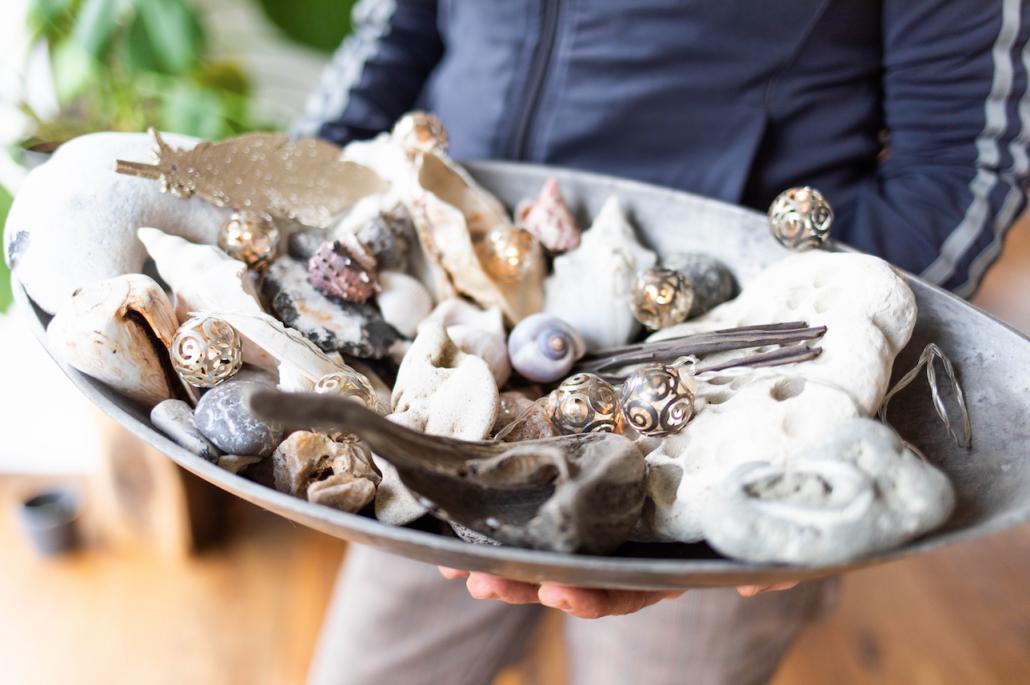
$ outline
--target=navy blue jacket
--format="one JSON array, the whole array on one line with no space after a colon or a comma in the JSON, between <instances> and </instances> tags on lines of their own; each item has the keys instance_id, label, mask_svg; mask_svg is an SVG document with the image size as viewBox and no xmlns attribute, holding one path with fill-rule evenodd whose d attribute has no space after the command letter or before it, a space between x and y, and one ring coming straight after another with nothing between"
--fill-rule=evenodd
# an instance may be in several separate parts
<instances>
[{"instance_id":1,"label":"navy blue jacket","mask_svg":"<svg viewBox=\"0 0 1030 685\"><path fill-rule=\"evenodd\" d=\"M452 154L458 159L515 159L579 168L649 181L763 209L781 189L805 183L821 189L836 210L835 237L969 296L1000 250L1005 232L1024 207L1029 165L1030 103L1027 92L1029 8L1017 0L400 0L363 0L355 7L355 32L340 48L296 133L318 135L341 144L388 129L401 114L416 107L438 112L450 133Z\"/></svg>"}]
</instances>

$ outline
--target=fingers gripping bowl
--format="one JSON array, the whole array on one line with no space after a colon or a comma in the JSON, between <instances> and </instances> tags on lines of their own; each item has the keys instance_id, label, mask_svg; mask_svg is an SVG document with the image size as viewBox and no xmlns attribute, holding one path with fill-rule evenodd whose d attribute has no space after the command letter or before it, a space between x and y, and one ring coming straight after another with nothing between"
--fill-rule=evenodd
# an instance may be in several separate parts
<instances>
[{"instance_id":1,"label":"fingers gripping bowl","mask_svg":"<svg viewBox=\"0 0 1030 685\"><path fill-rule=\"evenodd\" d=\"M971 450L960 449L938 428L928 397L914 389L893 401L890 417L900 435L920 449L954 486L955 511L942 528L887 552L866 552L820 563L796 556L787 563L747 562L725 558L703 543L706 508L691 510L690 480L681 477L668 502L686 502L682 507L660 506L674 482L677 455L660 453L648 458L648 493L639 514L653 543L629 542L603 556L548 552L510 546L472 545L440 532L431 519L423 517L404 528L380 523L368 508L359 516L293 497L225 470L175 444L151 426L148 409L95 380L65 367L76 384L106 411L187 468L230 491L299 522L354 541L372 544L432 563L499 573L510 577L609 587L656 588L770 583L779 580L822 575L997 530L1030 517L1022 497L1030 488L1019 445L1028 438L1025 422L1028 395L1011 372L1030 362L1025 339L951 296L910 277L904 277L913 298L911 339L890 322L879 322L880 338L866 330L866 343L854 352L859 359L828 359L804 373L786 377L781 373L711 377L697 392L713 401L693 420L700 421L709 409L757 401L761 390L779 412L756 411L757 421L738 433L770 431L760 420L789 425L776 448L786 454L801 453L801 445L814 448L821 421L854 421L871 413L889 382L890 366L864 387L853 387L847 401L826 390L833 375L849 364L869 364L860 357L894 357L894 376L908 369L927 342L938 341L961 372L977 438ZM702 252L728 265L745 292L767 268L793 256L769 237L765 220L757 214L684 194L599 176L507 164L471 164L468 173L510 208L536 193L548 178L555 177L570 206L582 217L597 216L608 197L616 195L641 247L627 252L639 256L641 269L676 253ZM246 338L265 339L259 330L248 336L247 318L240 329L245 340L244 359L269 369L289 377L296 390L310 390L323 369L325 350L259 348L248 355ZM704 330L795 318L761 304L756 314L729 303L730 313L713 312L711 321L693 319L685 325ZM779 307L806 306L795 282L779 290ZM590 336L603 336L633 326L623 317L591 328ZM51 317L20 291L19 300L34 313L39 333ZM781 406L796 401L837 407L819 412L787 412ZM692 452L691 465L734 452L731 445L717 447L715 455ZM728 470L742 466L749 450L742 446L725 461ZM833 296L807 296L812 311L832 305ZM505 285L485 291L504 311ZM487 361L475 377L496 379L502 376ZM444 273L423 281L444 289L448 285ZM783 467L784 461L762 454L769 468ZM526 304L522 297L509 300L510 313ZM717 427L706 429L717 437L727 432ZM831 354L842 349L823 339ZM654 261L644 257L643 249L655 254ZM262 322L263 330L281 322ZM248 317L268 316L252 310Z\"/></svg>"}]
</instances>

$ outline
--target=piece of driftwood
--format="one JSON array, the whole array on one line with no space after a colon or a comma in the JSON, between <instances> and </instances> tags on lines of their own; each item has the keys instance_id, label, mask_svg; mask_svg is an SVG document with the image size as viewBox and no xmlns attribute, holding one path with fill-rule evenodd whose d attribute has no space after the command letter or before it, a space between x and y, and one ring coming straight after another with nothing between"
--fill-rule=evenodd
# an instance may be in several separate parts
<instances>
[{"instance_id":1,"label":"piece of driftwood","mask_svg":"<svg viewBox=\"0 0 1030 685\"><path fill-rule=\"evenodd\" d=\"M367 443L378 456L395 466L405 486L424 500L432 513L441 519L464 526L504 544L562 552L604 553L612 550L626 540L640 516L644 500L645 461L634 442L620 435L598 433L573 435L514 443L468 441L426 434L393 423L347 399L315 394L287 394L270 391L257 393L250 400L252 409L260 416L294 425L307 425L323 431L354 433Z\"/></svg>"}]
</instances>

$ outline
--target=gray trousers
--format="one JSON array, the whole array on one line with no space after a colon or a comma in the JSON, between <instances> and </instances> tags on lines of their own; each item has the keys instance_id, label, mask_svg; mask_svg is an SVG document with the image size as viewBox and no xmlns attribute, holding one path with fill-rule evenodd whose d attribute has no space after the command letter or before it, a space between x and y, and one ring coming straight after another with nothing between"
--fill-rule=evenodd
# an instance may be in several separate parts
<instances>
[{"instance_id":1,"label":"gray trousers","mask_svg":"<svg viewBox=\"0 0 1030 685\"><path fill-rule=\"evenodd\" d=\"M470 598L462 581L445 581L432 566L355 545L350 547L334 592L310 674L310 685L488 685L500 670L520 658L545 608L535 605L514 606ZM835 581L803 583L792 590L742 598L732 589L697 590L630 615L591 620L566 617L564 627L571 683L597 685L734 684L766 683L801 629L833 606Z\"/></svg>"}]
</instances>

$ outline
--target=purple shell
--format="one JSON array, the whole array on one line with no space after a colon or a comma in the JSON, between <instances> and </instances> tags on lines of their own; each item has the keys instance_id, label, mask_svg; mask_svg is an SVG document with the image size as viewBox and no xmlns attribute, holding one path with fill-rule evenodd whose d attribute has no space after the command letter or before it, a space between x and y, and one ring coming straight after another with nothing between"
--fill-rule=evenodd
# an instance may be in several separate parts
<instances>
[{"instance_id":1,"label":"purple shell","mask_svg":"<svg viewBox=\"0 0 1030 685\"><path fill-rule=\"evenodd\" d=\"M365 264L346 246L338 241L325 241L308 262L308 281L318 290L327 296L354 303L365 303L378 289L378 282L374 267Z\"/></svg>"}]
</instances>

